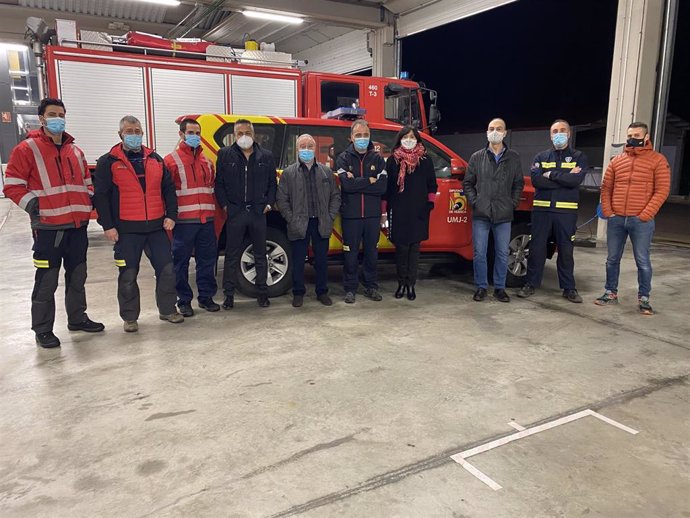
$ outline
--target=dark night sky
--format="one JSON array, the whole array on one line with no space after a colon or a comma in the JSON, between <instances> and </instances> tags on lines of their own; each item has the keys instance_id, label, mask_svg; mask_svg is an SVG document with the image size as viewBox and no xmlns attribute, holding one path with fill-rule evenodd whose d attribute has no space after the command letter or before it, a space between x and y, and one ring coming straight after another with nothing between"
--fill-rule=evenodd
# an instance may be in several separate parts
<instances>
[{"instance_id":1,"label":"dark night sky","mask_svg":"<svg viewBox=\"0 0 690 518\"><path fill-rule=\"evenodd\" d=\"M617 0L520 0L514 3L404 39L402 43L402 70L409 71L413 79L426 82L427 86L438 91L442 118L438 134L458 132L483 131L491 117L502 116L512 129L546 127L556 118L565 118L573 124L584 124L606 119L617 9Z\"/></svg>"}]
</instances>

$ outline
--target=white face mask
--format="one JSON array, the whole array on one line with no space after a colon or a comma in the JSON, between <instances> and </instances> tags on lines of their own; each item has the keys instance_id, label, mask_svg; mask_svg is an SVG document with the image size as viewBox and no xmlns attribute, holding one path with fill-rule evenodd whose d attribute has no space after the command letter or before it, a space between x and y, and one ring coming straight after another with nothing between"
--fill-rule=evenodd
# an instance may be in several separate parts
<instances>
[{"instance_id":1,"label":"white face mask","mask_svg":"<svg viewBox=\"0 0 690 518\"><path fill-rule=\"evenodd\" d=\"M417 144L417 140L414 138L405 138L401 140L401 144L404 149L408 150L412 150Z\"/></svg>"},{"instance_id":2,"label":"white face mask","mask_svg":"<svg viewBox=\"0 0 690 518\"><path fill-rule=\"evenodd\" d=\"M254 142L252 137L248 135L244 135L240 137L239 137L236 142L241 149L246 150L252 147L253 143Z\"/></svg>"},{"instance_id":3,"label":"white face mask","mask_svg":"<svg viewBox=\"0 0 690 518\"><path fill-rule=\"evenodd\" d=\"M506 133L495 130L493 131L487 131L487 140L492 144L501 144L505 136L505 134Z\"/></svg>"}]
</instances>

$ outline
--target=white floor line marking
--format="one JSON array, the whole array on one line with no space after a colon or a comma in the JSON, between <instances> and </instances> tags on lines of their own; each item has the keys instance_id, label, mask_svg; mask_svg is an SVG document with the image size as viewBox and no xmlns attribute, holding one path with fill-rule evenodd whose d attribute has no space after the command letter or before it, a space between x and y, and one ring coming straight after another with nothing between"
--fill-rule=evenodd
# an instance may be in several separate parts
<instances>
[{"instance_id":1,"label":"white floor line marking","mask_svg":"<svg viewBox=\"0 0 690 518\"><path fill-rule=\"evenodd\" d=\"M488 486L495 491L502 489L502 487L497 483L464 459L460 459L456 461L466 470Z\"/></svg>"},{"instance_id":2,"label":"white floor line marking","mask_svg":"<svg viewBox=\"0 0 690 518\"><path fill-rule=\"evenodd\" d=\"M640 432L589 409L565 416L532 428L525 428L512 420L508 424L519 431L505 437L483 444L471 449L453 455L449 457L465 469L494 490L502 489L502 487L475 467L467 462L465 459L524 438L588 416L594 417L604 422L631 434L636 434Z\"/></svg>"}]
</instances>

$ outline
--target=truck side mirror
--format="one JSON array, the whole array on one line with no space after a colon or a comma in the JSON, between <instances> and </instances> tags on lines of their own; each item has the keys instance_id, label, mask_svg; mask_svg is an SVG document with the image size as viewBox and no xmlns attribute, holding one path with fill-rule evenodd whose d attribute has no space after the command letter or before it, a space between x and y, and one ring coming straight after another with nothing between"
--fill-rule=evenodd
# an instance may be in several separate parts
<instances>
[{"instance_id":1,"label":"truck side mirror","mask_svg":"<svg viewBox=\"0 0 690 518\"><path fill-rule=\"evenodd\" d=\"M428 124L431 129L433 133L434 132L438 123L441 119L441 115L440 111L436 105L437 104L431 104L429 107L429 119Z\"/></svg>"}]
</instances>

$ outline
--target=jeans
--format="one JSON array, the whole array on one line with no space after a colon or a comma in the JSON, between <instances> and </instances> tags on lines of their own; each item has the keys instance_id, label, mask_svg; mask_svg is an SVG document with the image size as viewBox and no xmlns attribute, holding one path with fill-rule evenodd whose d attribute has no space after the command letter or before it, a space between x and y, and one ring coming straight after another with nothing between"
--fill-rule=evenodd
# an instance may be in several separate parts
<instances>
[{"instance_id":1,"label":"jeans","mask_svg":"<svg viewBox=\"0 0 690 518\"><path fill-rule=\"evenodd\" d=\"M189 267L190 259L194 254L196 266L196 282L198 290L198 297L200 301L205 301L215 296L217 289L215 274L215 268L217 257L217 245L214 222L209 221L205 223L178 223L173 230L172 255L176 277L176 288L179 304L189 304L193 297L193 292L189 282Z\"/></svg>"},{"instance_id":2,"label":"jeans","mask_svg":"<svg viewBox=\"0 0 690 518\"><path fill-rule=\"evenodd\" d=\"M632 243L634 256L638 272L638 296L649 297L651 291L652 269L650 258L650 249L652 237L655 229L655 224L654 220L643 222L636 216L614 216L608 219L607 232L607 239L608 255L606 263L606 282L605 289L617 293L620 268L620 263L628 235Z\"/></svg>"},{"instance_id":3,"label":"jeans","mask_svg":"<svg viewBox=\"0 0 690 518\"><path fill-rule=\"evenodd\" d=\"M493 273L494 289L505 289L511 229L511 222L499 223L495 224L488 220L482 219L472 219L472 232L474 253L473 260L474 278L477 288L488 289L488 276L487 253L489 237L489 232L493 230L495 254Z\"/></svg>"},{"instance_id":4,"label":"jeans","mask_svg":"<svg viewBox=\"0 0 690 518\"><path fill-rule=\"evenodd\" d=\"M322 238L318 229L318 218L310 218L304 239L291 241L292 257L293 267L292 271L293 295L299 295L303 296L306 292L304 277L305 259L307 255L308 247L310 240L314 257L314 265L316 272L316 296L328 293L328 288L327 284L328 276L328 260L329 238Z\"/></svg>"}]
</instances>

